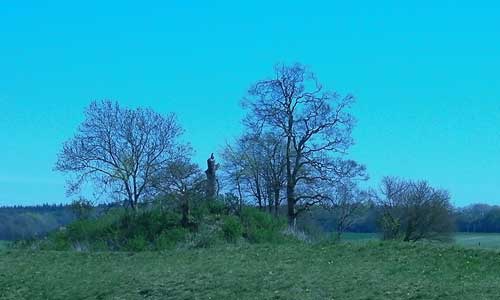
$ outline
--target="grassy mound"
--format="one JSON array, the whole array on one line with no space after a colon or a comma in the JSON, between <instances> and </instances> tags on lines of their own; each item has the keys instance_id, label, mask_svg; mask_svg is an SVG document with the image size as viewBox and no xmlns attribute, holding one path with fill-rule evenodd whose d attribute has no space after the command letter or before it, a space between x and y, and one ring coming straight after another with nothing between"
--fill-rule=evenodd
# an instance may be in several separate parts
<instances>
[{"instance_id":1,"label":"grassy mound","mask_svg":"<svg viewBox=\"0 0 500 300\"><path fill-rule=\"evenodd\" d=\"M49 251L26 251L12 250L0 252L0 299L246 299L483 299L499 299L498 283L500 279L500 256L492 252L465 249L448 246L378 242L362 244L308 245L297 241L280 244L260 244L224 245L209 249L199 249L133 253L119 252L84 253Z\"/></svg>"},{"instance_id":2,"label":"grassy mound","mask_svg":"<svg viewBox=\"0 0 500 300\"><path fill-rule=\"evenodd\" d=\"M42 240L34 240L16 243L18 248L26 248L42 250L52 250L65 251L69 250L84 251L151 251L178 248L203 248L225 243L235 243L246 241L251 243L272 242L277 242L285 239L282 233L285 226L285 222L255 208L247 207L238 215L231 214L222 202L213 201L198 206L194 209L188 226L181 226L181 214L173 210L147 209L136 212L127 211L123 209L115 209L100 217L75 221L62 230L54 232Z\"/></svg>"}]
</instances>

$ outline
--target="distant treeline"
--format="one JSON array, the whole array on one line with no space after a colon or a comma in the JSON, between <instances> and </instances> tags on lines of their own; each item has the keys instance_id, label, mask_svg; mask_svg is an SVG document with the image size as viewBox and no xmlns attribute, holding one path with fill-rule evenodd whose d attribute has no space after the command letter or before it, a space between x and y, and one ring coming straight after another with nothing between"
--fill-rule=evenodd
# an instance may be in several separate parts
<instances>
[{"instance_id":1,"label":"distant treeline","mask_svg":"<svg viewBox=\"0 0 500 300\"><path fill-rule=\"evenodd\" d=\"M0 240L12 240L25 239L43 236L49 232L57 229L70 223L76 219L74 208L70 205L49 205L46 204L38 206L26 206L0 207ZM474 204L463 208L459 208L455 210L456 229L459 232L500 232L500 206L495 206L484 204ZM316 230L324 232L334 232L336 224L335 216L331 211L318 207L314 207L301 217L298 221L298 225L304 229L312 231ZM347 230L351 232L367 233L378 232L377 218L379 213L377 206L373 204L366 204ZM105 210L108 205L100 205L94 212ZM284 215L286 208L283 208Z\"/></svg>"},{"instance_id":2,"label":"distant treeline","mask_svg":"<svg viewBox=\"0 0 500 300\"><path fill-rule=\"evenodd\" d=\"M457 230L461 232L483 232L487 233L500 232L500 206L493 206L485 204L475 204L456 210L456 216Z\"/></svg>"},{"instance_id":3,"label":"distant treeline","mask_svg":"<svg viewBox=\"0 0 500 300\"><path fill-rule=\"evenodd\" d=\"M40 206L26 206L0 207L0 240L10 240L25 239L44 235L45 234L73 221L74 217L70 207L63 205L51 205L45 204Z\"/></svg>"},{"instance_id":4,"label":"distant treeline","mask_svg":"<svg viewBox=\"0 0 500 300\"><path fill-rule=\"evenodd\" d=\"M36 206L22 206L0 207L0 240L12 240L27 239L44 236L48 233L72 222L76 219L74 208L71 204L64 205L60 204L54 205L44 204ZM102 210L108 205L100 205L93 211L97 212Z\"/></svg>"},{"instance_id":5,"label":"distant treeline","mask_svg":"<svg viewBox=\"0 0 500 300\"><path fill-rule=\"evenodd\" d=\"M484 204L473 204L466 207L460 208L456 208L454 214L457 232L497 233L500 233L500 206ZM299 221L304 228L310 228L327 232L331 232L335 231L335 215L329 211L319 207L315 207L302 217ZM355 218L352 224L347 230L351 232L368 233L378 232L379 228L377 222L379 212L379 208L373 204L367 204Z\"/></svg>"}]
</instances>

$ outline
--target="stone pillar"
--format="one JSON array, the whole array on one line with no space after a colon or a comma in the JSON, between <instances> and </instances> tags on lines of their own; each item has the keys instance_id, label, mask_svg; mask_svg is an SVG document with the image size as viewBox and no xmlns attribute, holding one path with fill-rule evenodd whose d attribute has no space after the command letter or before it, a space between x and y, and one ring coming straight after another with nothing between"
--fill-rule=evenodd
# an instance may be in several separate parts
<instances>
[{"instance_id":1,"label":"stone pillar","mask_svg":"<svg viewBox=\"0 0 500 300\"><path fill-rule=\"evenodd\" d=\"M205 171L207 178L206 195L208 199L214 199L217 195L217 184L216 171L218 167L215 162L214 154L212 153L210 158L207 161L207 170Z\"/></svg>"}]
</instances>

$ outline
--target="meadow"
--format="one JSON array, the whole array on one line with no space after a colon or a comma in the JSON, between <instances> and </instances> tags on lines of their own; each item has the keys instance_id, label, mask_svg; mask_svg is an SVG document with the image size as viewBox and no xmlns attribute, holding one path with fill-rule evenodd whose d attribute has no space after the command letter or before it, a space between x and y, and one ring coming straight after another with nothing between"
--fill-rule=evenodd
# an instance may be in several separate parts
<instances>
[{"instance_id":1,"label":"meadow","mask_svg":"<svg viewBox=\"0 0 500 300\"><path fill-rule=\"evenodd\" d=\"M8 247L9 242L0 240L0 250L4 249Z\"/></svg>"},{"instance_id":2,"label":"meadow","mask_svg":"<svg viewBox=\"0 0 500 300\"><path fill-rule=\"evenodd\" d=\"M500 256L490 251L468 249L454 246L371 241L366 243L353 243L314 245L300 243L252 245L248 244L217 246L217 248L134 253L116 252L79 253L75 252L6 250L0 251L0 299L237 299L476 299L498 299L499 293L497 284L500 279Z\"/></svg>"},{"instance_id":3,"label":"meadow","mask_svg":"<svg viewBox=\"0 0 500 300\"><path fill-rule=\"evenodd\" d=\"M153 252L94 252L82 253L71 251L31 251L8 248L8 241L0 241L0 299L472 299L498 299L500 295L497 284L500 280L500 256L494 250L500 250L500 234L478 234L456 233L454 244L385 242L377 240L377 235L362 233L345 233L342 243L309 244L291 241L283 244L252 244L246 243L220 244L210 248L198 249L181 249Z\"/></svg>"},{"instance_id":4,"label":"meadow","mask_svg":"<svg viewBox=\"0 0 500 300\"><path fill-rule=\"evenodd\" d=\"M454 243L459 246L476 249L496 250L500 251L500 233L456 233L454 236ZM361 243L373 241L377 241L379 239L377 234L371 233L345 233L342 239L344 242L355 243ZM0 241L0 250L8 248L9 241Z\"/></svg>"},{"instance_id":5,"label":"meadow","mask_svg":"<svg viewBox=\"0 0 500 300\"><path fill-rule=\"evenodd\" d=\"M500 251L500 233L456 233L454 236L454 244L467 248L482 249L492 250L496 250ZM375 241L379 239L377 234L371 233L347 233L343 235L343 240L346 242L356 243L363 242Z\"/></svg>"},{"instance_id":6,"label":"meadow","mask_svg":"<svg viewBox=\"0 0 500 300\"><path fill-rule=\"evenodd\" d=\"M474 248L496 250L500 250L500 234L496 233L456 233L454 239L455 237L455 243L462 246L469 248Z\"/></svg>"}]
</instances>

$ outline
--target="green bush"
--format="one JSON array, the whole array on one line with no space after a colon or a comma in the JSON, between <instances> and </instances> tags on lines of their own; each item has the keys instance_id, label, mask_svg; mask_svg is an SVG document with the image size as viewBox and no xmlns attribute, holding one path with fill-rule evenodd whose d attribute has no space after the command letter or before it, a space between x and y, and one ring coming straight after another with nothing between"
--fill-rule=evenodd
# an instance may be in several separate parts
<instances>
[{"instance_id":1,"label":"green bush","mask_svg":"<svg viewBox=\"0 0 500 300\"><path fill-rule=\"evenodd\" d=\"M178 227L180 228L173 228L169 230L167 230L161 233L155 241L155 250L162 250L171 249L175 247L178 243L184 241L186 238L189 232L188 230Z\"/></svg>"},{"instance_id":2,"label":"green bush","mask_svg":"<svg viewBox=\"0 0 500 300\"><path fill-rule=\"evenodd\" d=\"M85 219L89 218L92 214L94 207L93 203L91 201L87 200L84 198L80 198L78 199L73 201L70 205L71 210L78 220L79 219Z\"/></svg>"},{"instance_id":3,"label":"green bush","mask_svg":"<svg viewBox=\"0 0 500 300\"><path fill-rule=\"evenodd\" d=\"M166 247L166 239L170 239L174 244L185 236L184 229L179 229L180 215L170 212L162 212L159 210L147 210L136 212L130 212L123 209L117 209L111 211L104 215L97 218L85 219L78 220L67 226L66 230L52 234L44 241L40 247L55 250L66 250L70 248L80 251L90 250L97 251L109 250L116 251L122 250L131 251L141 251L150 248L159 248ZM161 238L161 241L156 241Z\"/></svg>"},{"instance_id":4,"label":"green bush","mask_svg":"<svg viewBox=\"0 0 500 300\"><path fill-rule=\"evenodd\" d=\"M35 249L88 251L138 251L171 249L176 247L199 248L206 248L224 242L234 243L244 239L252 243L273 242L281 242L286 239L283 234L283 230L286 226L286 222L258 209L247 207L237 216L229 210L222 200L199 201L192 208L193 227L185 228L181 226L181 215L175 208L165 211L162 207L150 208L145 208L138 211L128 211L122 208L113 209L100 216L84 219L80 219L68 225L66 229L52 233L44 240L38 240L26 243L26 247Z\"/></svg>"},{"instance_id":5,"label":"green bush","mask_svg":"<svg viewBox=\"0 0 500 300\"><path fill-rule=\"evenodd\" d=\"M119 236L117 222L124 216L125 212L122 210L114 210L98 218L92 219L84 219L76 221L67 226L66 232L70 241L75 242L80 241L85 241L106 240L113 239Z\"/></svg>"},{"instance_id":6,"label":"green bush","mask_svg":"<svg viewBox=\"0 0 500 300\"><path fill-rule=\"evenodd\" d=\"M243 235L250 243L275 242L281 242L285 239L282 233L286 226L286 222L282 219L274 217L272 215L254 208L247 208L249 207L243 209L241 216L243 228Z\"/></svg>"},{"instance_id":7,"label":"green bush","mask_svg":"<svg viewBox=\"0 0 500 300\"><path fill-rule=\"evenodd\" d=\"M182 246L186 248L208 248L220 243L220 239L221 231L219 226L215 224L201 224L197 232L191 234L187 237L186 241Z\"/></svg>"},{"instance_id":8,"label":"green bush","mask_svg":"<svg viewBox=\"0 0 500 300\"><path fill-rule=\"evenodd\" d=\"M240 221L236 216L230 216L232 215L228 216L227 216L223 219L222 232L224 239L229 242L234 242L238 240L238 239L242 237L243 231L242 225Z\"/></svg>"},{"instance_id":9,"label":"green bush","mask_svg":"<svg viewBox=\"0 0 500 300\"><path fill-rule=\"evenodd\" d=\"M151 241L155 240L164 230L170 229L180 225L180 215L178 214L167 212L162 213L158 210L153 210L151 211L145 211L125 214L120 220L118 226L119 230L124 238L133 238L139 235L143 235L146 240Z\"/></svg>"},{"instance_id":10,"label":"green bush","mask_svg":"<svg viewBox=\"0 0 500 300\"><path fill-rule=\"evenodd\" d=\"M218 215L220 215L227 214L228 210L227 206L226 205L223 201L216 199L218 200L208 200L206 203L208 210L209 214Z\"/></svg>"},{"instance_id":11,"label":"green bush","mask_svg":"<svg viewBox=\"0 0 500 300\"><path fill-rule=\"evenodd\" d=\"M66 251L71 249L71 244L65 232L63 231L58 231L48 235L50 236L46 239L38 242L38 244L35 240L35 242L31 244L32 248L37 248L41 250L49 250L62 251Z\"/></svg>"},{"instance_id":12,"label":"green bush","mask_svg":"<svg viewBox=\"0 0 500 300\"><path fill-rule=\"evenodd\" d=\"M132 251L136 252L143 251L147 250L148 244L148 243L144 236L140 235L139 235L135 237L127 240L124 249L128 251Z\"/></svg>"}]
</instances>

